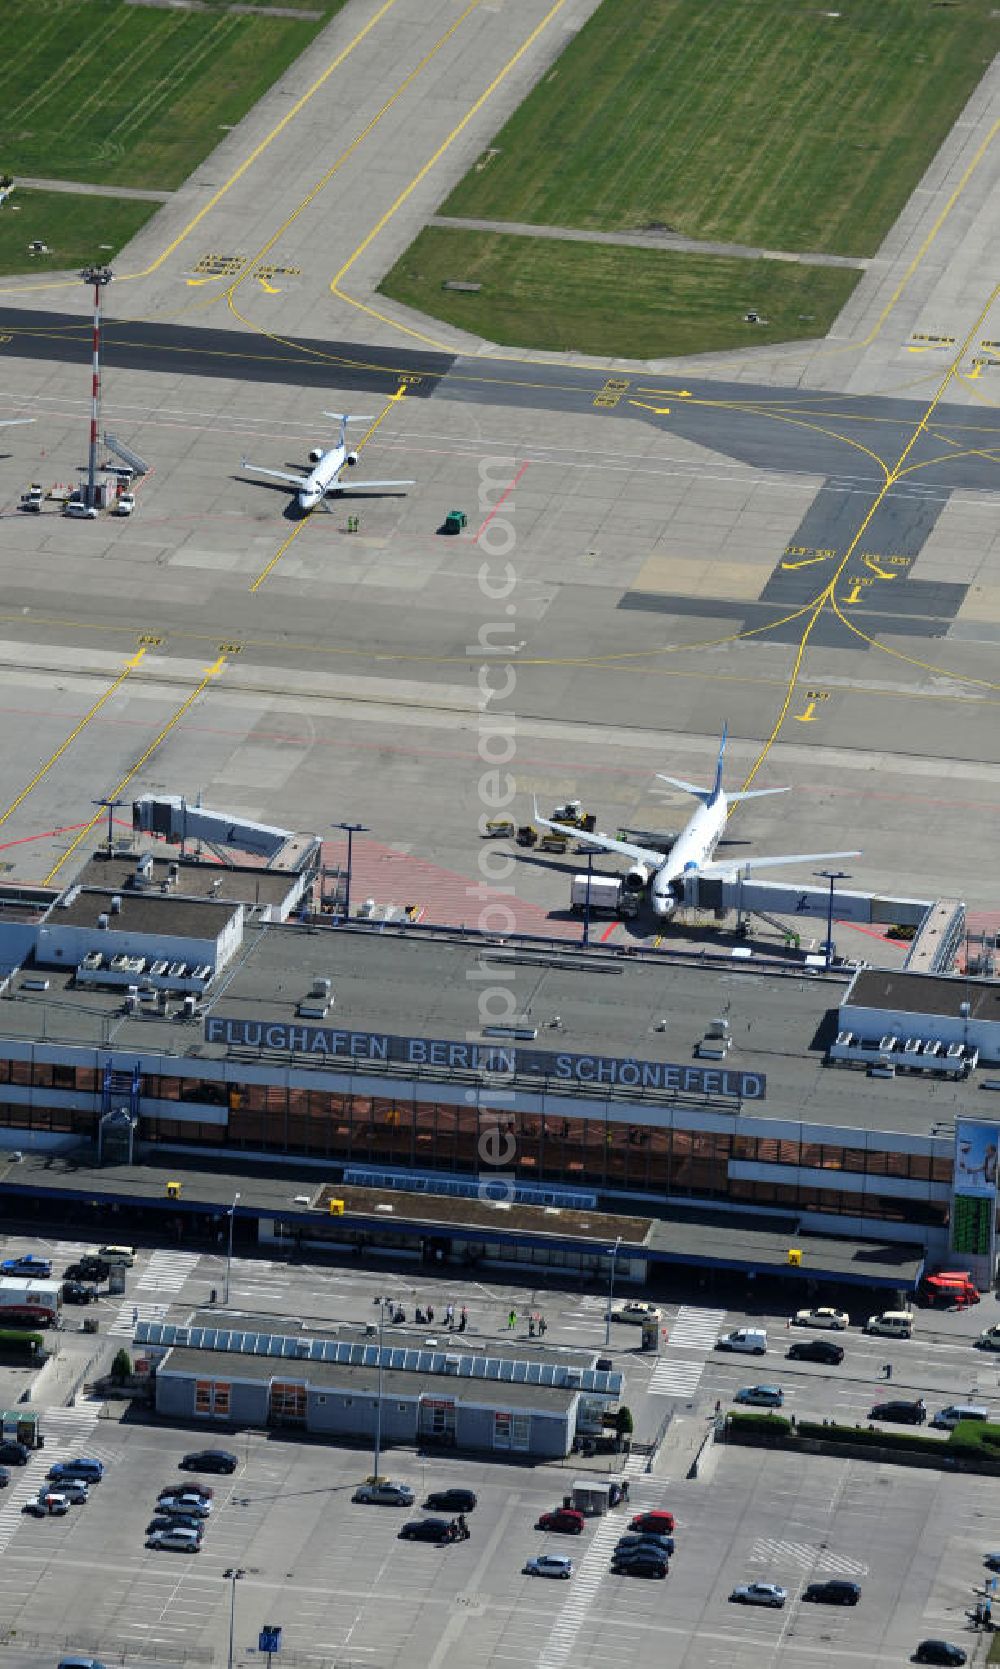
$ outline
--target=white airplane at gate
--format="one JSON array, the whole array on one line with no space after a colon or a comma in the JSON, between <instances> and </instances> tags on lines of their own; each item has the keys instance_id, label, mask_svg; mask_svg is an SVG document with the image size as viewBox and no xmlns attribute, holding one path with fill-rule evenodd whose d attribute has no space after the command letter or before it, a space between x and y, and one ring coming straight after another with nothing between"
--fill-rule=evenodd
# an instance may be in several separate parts
<instances>
[{"instance_id":1,"label":"white airplane at gate","mask_svg":"<svg viewBox=\"0 0 1000 1669\"><path fill-rule=\"evenodd\" d=\"M345 492L376 490L398 490L416 483L410 480L341 481L340 476L344 468L353 468L358 463L358 453L347 449L346 435L347 425L352 422L372 422L370 417L323 411L323 415L340 422L339 442L331 449L315 448L308 453L309 461L315 467L308 473L283 471L256 465L242 457L240 467L282 482L295 488L299 509L308 513L328 497Z\"/></svg>"},{"instance_id":2,"label":"white airplane at gate","mask_svg":"<svg viewBox=\"0 0 1000 1669\"><path fill-rule=\"evenodd\" d=\"M603 834L571 830L577 840L630 859L629 880L633 886L649 887L652 908L657 917L668 918L684 901L684 877L694 874L714 879L735 879L758 868L857 857L858 851L817 852L711 861L725 827L730 809L737 802L789 791L787 787L724 793L722 782L728 727L724 725L713 788L699 788L686 781L658 773L658 778L695 797L700 804L667 853L622 841ZM535 802L533 819L543 827L556 832L567 832L567 825L540 816Z\"/></svg>"}]
</instances>

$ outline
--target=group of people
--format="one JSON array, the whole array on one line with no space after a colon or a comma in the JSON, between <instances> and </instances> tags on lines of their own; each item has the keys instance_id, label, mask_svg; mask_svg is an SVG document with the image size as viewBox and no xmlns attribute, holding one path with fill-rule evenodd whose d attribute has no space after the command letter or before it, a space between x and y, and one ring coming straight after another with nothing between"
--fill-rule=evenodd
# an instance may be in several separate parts
<instances>
[{"instance_id":1,"label":"group of people","mask_svg":"<svg viewBox=\"0 0 1000 1669\"><path fill-rule=\"evenodd\" d=\"M468 1314L466 1306L462 1306L457 1321L454 1304L450 1303L445 1307L444 1324L447 1329L463 1333L468 1325ZM432 1305L428 1305L424 1308L417 1306L415 1310L415 1321L417 1325L433 1325L435 1312ZM393 1323L405 1321L405 1314L401 1309L392 1316Z\"/></svg>"},{"instance_id":2,"label":"group of people","mask_svg":"<svg viewBox=\"0 0 1000 1669\"><path fill-rule=\"evenodd\" d=\"M529 1337L544 1337L547 1330L547 1324L544 1316L541 1312L528 1314L528 1329ZM515 1309L511 1309L508 1314L508 1330L514 1331L517 1327L518 1317Z\"/></svg>"}]
</instances>

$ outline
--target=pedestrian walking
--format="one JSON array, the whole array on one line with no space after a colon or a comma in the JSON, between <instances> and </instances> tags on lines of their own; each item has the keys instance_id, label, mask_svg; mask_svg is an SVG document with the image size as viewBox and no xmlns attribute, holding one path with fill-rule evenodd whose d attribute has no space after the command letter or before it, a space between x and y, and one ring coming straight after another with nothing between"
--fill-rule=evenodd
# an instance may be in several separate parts
<instances>
[{"instance_id":1,"label":"pedestrian walking","mask_svg":"<svg viewBox=\"0 0 1000 1669\"><path fill-rule=\"evenodd\" d=\"M529 1315L529 1337L533 1338L535 1335L535 1319L533 1315Z\"/></svg>"},{"instance_id":2,"label":"pedestrian walking","mask_svg":"<svg viewBox=\"0 0 1000 1669\"><path fill-rule=\"evenodd\" d=\"M883 1372L886 1380L891 1380L892 1376L892 1365L890 1361L884 1364Z\"/></svg>"},{"instance_id":3,"label":"pedestrian walking","mask_svg":"<svg viewBox=\"0 0 1000 1669\"><path fill-rule=\"evenodd\" d=\"M544 1336L547 1331L547 1324L543 1314L540 1314L538 1323L539 1327L539 1332L541 1336Z\"/></svg>"},{"instance_id":4,"label":"pedestrian walking","mask_svg":"<svg viewBox=\"0 0 1000 1669\"><path fill-rule=\"evenodd\" d=\"M454 1318L454 1307L453 1303L449 1303L446 1308L446 1324L449 1329L453 1326Z\"/></svg>"},{"instance_id":5,"label":"pedestrian walking","mask_svg":"<svg viewBox=\"0 0 1000 1669\"><path fill-rule=\"evenodd\" d=\"M511 1309L508 1318L508 1330L513 1330L515 1327L517 1318L515 1309Z\"/></svg>"},{"instance_id":6,"label":"pedestrian walking","mask_svg":"<svg viewBox=\"0 0 1000 1669\"><path fill-rule=\"evenodd\" d=\"M428 1324L432 1324L434 1319L434 1311L432 1305L428 1304L426 1312Z\"/></svg>"},{"instance_id":7,"label":"pedestrian walking","mask_svg":"<svg viewBox=\"0 0 1000 1669\"><path fill-rule=\"evenodd\" d=\"M468 1320L467 1309L464 1305L461 1309L459 1331L463 1331L466 1329Z\"/></svg>"}]
</instances>

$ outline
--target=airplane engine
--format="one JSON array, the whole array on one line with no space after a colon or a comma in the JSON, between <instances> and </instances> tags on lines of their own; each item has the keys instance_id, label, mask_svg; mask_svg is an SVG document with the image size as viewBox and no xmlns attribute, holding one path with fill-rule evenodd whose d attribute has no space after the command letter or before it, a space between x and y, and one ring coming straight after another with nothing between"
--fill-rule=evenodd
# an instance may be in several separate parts
<instances>
[{"instance_id":1,"label":"airplane engine","mask_svg":"<svg viewBox=\"0 0 1000 1669\"><path fill-rule=\"evenodd\" d=\"M637 863L631 866L626 875L625 880L626 888L633 891L643 891L647 887L652 871L645 866Z\"/></svg>"},{"instance_id":2,"label":"airplane engine","mask_svg":"<svg viewBox=\"0 0 1000 1669\"><path fill-rule=\"evenodd\" d=\"M324 455L324 452L322 448L317 447L310 450L308 454L309 461L314 464L318 464Z\"/></svg>"},{"instance_id":3,"label":"airplane engine","mask_svg":"<svg viewBox=\"0 0 1000 1669\"><path fill-rule=\"evenodd\" d=\"M347 465L352 468L356 466L358 462L358 456L357 452L351 452L347 454L345 461Z\"/></svg>"}]
</instances>

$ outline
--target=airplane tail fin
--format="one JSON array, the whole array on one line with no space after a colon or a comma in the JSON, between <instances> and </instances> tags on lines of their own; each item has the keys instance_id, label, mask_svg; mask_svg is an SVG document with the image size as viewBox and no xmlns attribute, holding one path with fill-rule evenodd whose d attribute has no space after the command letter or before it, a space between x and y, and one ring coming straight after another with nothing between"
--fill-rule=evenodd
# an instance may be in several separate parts
<instances>
[{"instance_id":1,"label":"airplane tail fin","mask_svg":"<svg viewBox=\"0 0 1000 1669\"><path fill-rule=\"evenodd\" d=\"M333 419L346 427L347 424L354 422L371 422L375 420L371 415L356 414L351 414L329 411L324 410L322 414Z\"/></svg>"},{"instance_id":2,"label":"airplane tail fin","mask_svg":"<svg viewBox=\"0 0 1000 1669\"><path fill-rule=\"evenodd\" d=\"M724 766L724 757L728 734L728 722L724 722L723 727L714 783L709 802L714 803L719 799L723 791L722 787Z\"/></svg>"}]
</instances>

